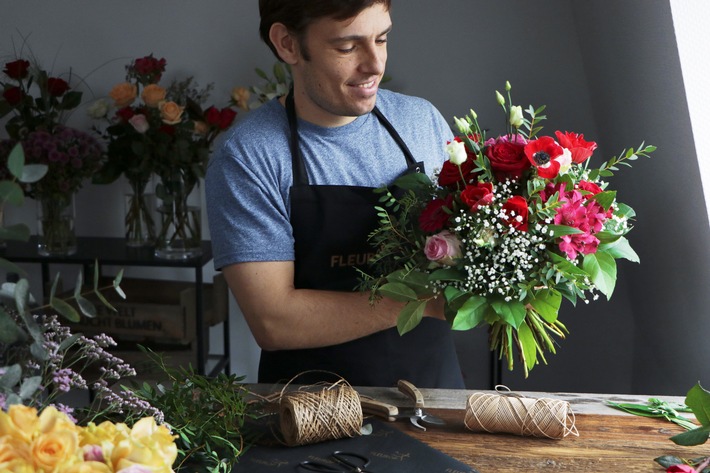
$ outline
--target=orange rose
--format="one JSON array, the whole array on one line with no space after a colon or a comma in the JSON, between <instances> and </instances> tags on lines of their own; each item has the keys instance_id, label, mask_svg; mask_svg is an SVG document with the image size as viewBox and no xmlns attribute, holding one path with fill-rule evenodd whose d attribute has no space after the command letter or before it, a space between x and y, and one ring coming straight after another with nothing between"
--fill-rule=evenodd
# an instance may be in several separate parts
<instances>
[{"instance_id":1,"label":"orange rose","mask_svg":"<svg viewBox=\"0 0 710 473\"><path fill-rule=\"evenodd\" d=\"M114 101L116 108L123 108L133 103L137 96L137 89L136 85L125 82L114 86L110 92L109 95Z\"/></svg>"},{"instance_id":2,"label":"orange rose","mask_svg":"<svg viewBox=\"0 0 710 473\"><path fill-rule=\"evenodd\" d=\"M150 84L145 86L141 94L141 98L147 106L155 108L159 106L160 102L164 101L166 96L166 89L156 84Z\"/></svg>"},{"instance_id":3,"label":"orange rose","mask_svg":"<svg viewBox=\"0 0 710 473\"><path fill-rule=\"evenodd\" d=\"M195 121L194 124L194 132L199 135L206 135L209 131L209 126L203 121Z\"/></svg>"},{"instance_id":4,"label":"orange rose","mask_svg":"<svg viewBox=\"0 0 710 473\"><path fill-rule=\"evenodd\" d=\"M182 116L184 108L180 106L176 103L172 101L165 101L160 104L160 110L161 118L163 122L170 125L174 125L180 123Z\"/></svg>"},{"instance_id":5,"label":"orange rose","mask_svg":"<svg viewBox=\"0 0 710 473\"><path fill-rule=\"evenodd\" d=\"M233 102L236 106L245 110L249 110L248 101L249 103L250 94L249 90L244 87L235 87L231 93L231 97Z\"/></svg>"}]
</instances>

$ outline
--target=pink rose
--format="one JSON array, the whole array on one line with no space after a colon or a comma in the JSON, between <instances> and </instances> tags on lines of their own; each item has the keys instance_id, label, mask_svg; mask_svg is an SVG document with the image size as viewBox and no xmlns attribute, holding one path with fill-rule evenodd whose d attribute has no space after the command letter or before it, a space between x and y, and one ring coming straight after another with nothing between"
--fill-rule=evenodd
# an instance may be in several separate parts
<instances>
[{"instance_id":1,"label":"pink rose","mask_svg":"<svg viewBox=\"0 0 710 473\"><path fill-rule=\"evenodd\" d=\"M150 127L147 119L145 115L141 114L136 114L129 118L128 121L138 133L144 134Z\"/></svg>"},{"instance_id":2,"label":"pink rose","mask_svg":"<svg viewBox=\"0 0 710 473\"><path fill-rule=\"evenodd\" d=\"M431 261L444 265L450 266L454 264L454 260L461 257L461 243L457 237L452 233L448 231L442 231L440 233L427 237L424 249L425 256Z\"/></svg>"},{"instance_id":3,"label":"pink rose","mask_svg":"<svg viewBox=\"0 0 710 473\"><path fill-rule=\"evenodd\" d=\"M666 471L668 473L698 473L695 469L688 465L682 464L676 464L678 465L673 465L669 467Z\"/></svg>"}]
</instances>

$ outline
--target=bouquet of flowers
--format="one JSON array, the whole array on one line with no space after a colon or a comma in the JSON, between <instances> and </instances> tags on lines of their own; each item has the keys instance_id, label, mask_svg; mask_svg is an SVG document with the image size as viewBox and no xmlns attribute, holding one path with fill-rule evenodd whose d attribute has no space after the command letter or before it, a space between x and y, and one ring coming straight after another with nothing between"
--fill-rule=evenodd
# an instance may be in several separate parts
<instances>
[{"instance_id":1,"label":"bouquet of flowers","mask_svg":"<svg viewBox=\"0 0 710 473\"><path fill-rule=\"evenodd\" d=\"M14 471L70 473L90 472L105 473L135 473L140 472L171 473L173 464L177 456L175 437L166 426L157 424L153 417L144 417L130 427L124 423L103 422L98 425L90 423L85 427L80 427L66 414L51 406L45 407L40 413L35 408L17 404L9 407L8 412L0 411L0 471Z\"/></svg>"},{"instance_id":2,"label":"bouquet of flowers","mask_svg":"<svg viewBox=\"0 0 710 473\"><path fill-rule=\"evenodd\" d=\"M511 103L510 83L506 83L507 98L495 92L506 118L506 133L489 138L479 125L475 111L455 122L461 134L446 145L450 157L433 179L423 174L410 174L397 179L391 187L380 188L382 206L378 206L379 225L369 236L376 253L370 262L373 274L363 274L362 288L371 291L371 301L386 296L406 303L398 318L398 331L405 334L421 321L427 301L442 296L445 301L445 315L455 330L466 330L487 324L491 351L496 349L512 371L516 352L526 375L538 362L538 357L546 363L545 352L555 353L554 335L564 339L567 329L557 316L564 297L573 303L597 298L599 292L610 299L616 282L616 258L639 262L626 237L634 211L616 199L616 191L609 189L605 179L640 156L648 156L656 147L641 145L638 150L630 149L593 169L588 160L598 146L577 133L556 131L555 136L538 136L545 107L524 109Z\"/></svg>"},{"instance_id":3,"label":"bouquet of flowers","mask_svg":"<svg viewBox=\"0 0 710 473\"><path fill-rule=\"evenodd\" d=\"M151 55L136 59L126 66L126 80L114 86L109 93L113 105L102 99L92 104L88 112L93 118L102 120L108 124L102 133L107 142L107 162L94 182L101 183L111 182L124 174L128 180L148 180L153 172L161 176L177 171L188 175L194 180L203 175L211 144L218 134L229 127L238 113L230 107L218 108L213 105L203 110L202 105L208 98L213 85L197 90L191 77L181 81L173 81L167 88L159 85L167 64L164 58L157 59ZM112 106L115 112L111 116Z\"/></svg>"}]
</instances>

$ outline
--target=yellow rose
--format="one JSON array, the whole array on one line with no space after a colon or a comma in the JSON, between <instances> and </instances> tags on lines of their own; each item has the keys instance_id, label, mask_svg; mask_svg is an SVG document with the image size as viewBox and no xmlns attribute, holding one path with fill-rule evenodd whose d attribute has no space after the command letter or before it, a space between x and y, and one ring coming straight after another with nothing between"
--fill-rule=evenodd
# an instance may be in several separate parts
<instances>
[{"instance_id":1,"label":"yellow rose","mask_svg":"<svg viewBox=\"0 0 710 473\"><path fill-rule=\"evenodd\" d=\"M95 423L91 422L80 431L80 443L82 446L87 445L100 445L104 442L115 442L122 438L127 438L130 432L127 428L122 432L118 426L109 421L105 421L97 426Z\"/></svg>"},{"instance_id":2,"label":"yellow rose","mask_svg":"<svg viewBox=\"0 0 710 473\"><path fill-rule=\"evenodd\" d=\"M250 96L250 93L248 89L244 87L236 87L232 89L231 96L233 103L237 106L245 110L248 110L248 104Z\"/></svg>"},{"instance_id":3,"label":"yellow rose","mask_svg":"<svg viewBox=\"0 0 710 473\"><path fill-rule=\"evenodd\" d=\"M88 461L74 464L67 467L59 470L58 473L113 473L111 468L104 463L92 461Z\"/></svg>"},{"instance_id":4,"label":"yellow rose","mask_svg":"<svg viewBox=\"0 0 710 473\"><path fill-rule=\"evenodd\" d=\"M25 441L9 435L0 436L0 471L5 471L5 465L15 462L19 462L26 463L30 461L30 455L29 444Z\"/></svg>"},{"instance_id":5,"label":"yellow rose","mask_svg":"<svg viewBox=\"0 0 710 473\"><path fill-rule=\"evenodd\" d=\"M36 473L33 465L23 460L17 459L19 460L14 460L7 463L0 463L0 471L4 473Z\"/></svg>"},{"instance_id":6,"label":"yellow rose","mask_svg":"<svg viewBox=\"0 0 710 473\"><path fill-rule=\"evenodd\" d=\"M10 406L7 412L0 410L0 436L8 435L27 442L31 440L39 428L39 420L36 409L31 407L16 404Z\"/></svg>"},{"instance_id":7,"label":"yellow rose","mask_svg":"<svg viewBox=\"0 0 710 473\"><path fill-rule=\"evenodd\" d=\"M125 107L133 103L137 96L137 89L136 85L126 82L115 85L110 92L109 95L114 101L116 107L121 108Z\"/></svg>"},{"instance_id":8,"label":"yellow rose","mask_svg":"<svg viewBox=\"0 0 710 473\"><path fill-rule=\"evenodd\" d=\"M57 468L69 466L83 459L81 451L79 448L79 441L77 432L72 430L59 430L39 435L33 442L31 446L31 453L33 462L35 466L46 471L53 471Z\"/></svg>"},{"instance_id":9,"label":"yellow rose","mask_svg":"<svg viewBox=\"0 0 710 473\"><path fill-rule=\"evenodd\" d=\"M153 417L147 417L136 422L131 431L130 438L118 442L113 450L111 458L115 472L133 465L144 465L148 467L155 473L170 473L174 462L177 457L177 447L174 442L175 436L163 425L158 426Z\"/></svg>"},{"instance_id":10,"label":"yellow rose","mask_svg":"<svg viewBox=\"0 0 710 473\"><path fill-rule=\"evenodd\" d=\"M59 411L53 406L48 406L43 409L39 416L38 432L43 433L50 433L56 431L71 431L78 434L80 428L76 426L70 418L64 413Z\"/></svg>"},{"instance_id":11,"label":"yellow rose","mask_svg":"<svg viewBox=\"0 0 710 473\"><path fill-rule=\"evenodd\" d=\"M156 84L150 84L145 86L141 94L141 98L147 106L155 108L159 106L160 102L165 100L166 94L166 89Z\"/></svg>"},{"instance_id":12,"label":"yellow rose","mask_svg":"<svg viewBox=\"0 0 710 473\"><path fill-rule=\"evenodd\" d=\"M172 101L165 101L160 104L160 112L162 121L167 124L174 125L180 123L184 108Z\"/></svg>"}]
</instances>

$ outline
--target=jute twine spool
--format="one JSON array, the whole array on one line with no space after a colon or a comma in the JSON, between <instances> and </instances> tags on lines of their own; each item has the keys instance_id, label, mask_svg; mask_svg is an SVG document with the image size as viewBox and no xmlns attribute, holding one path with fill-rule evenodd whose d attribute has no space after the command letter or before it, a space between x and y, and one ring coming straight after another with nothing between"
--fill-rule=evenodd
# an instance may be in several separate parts
<instances>
[{"instance_id":1,"label":"jute twine spool","mask_svg":"<svg viewBox=\"0 0 710 473\"><path fill-rule=\"evenodd\" d=\"M280 428L284 443L289 446L305 445L323 441L361 435L363 417L359 394L344 380L342 379L330 385L320 384L309 386L304 386L295 391L281 394L279 401Z\"/></svg>"},{"instance_id":2,"label":"jute twine spool","mask_svg":"<svg viewBox=\"0 0 710 473\"><path fill-rule=\"evenodd\" d=\"M560 439L570 434L578 436L578 432L575 426L575 417L568 402L549 398L528 398L511 392L506 386L496 386L497 394L487 393L474 393L468 399L464 422L469 430L478 432L483 431L491 433L506 433L524 436L546 437L553 439Z\"/></svg>"}]
</instances>

